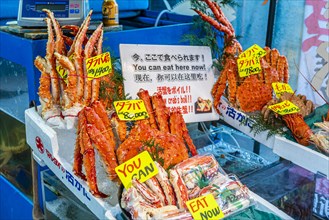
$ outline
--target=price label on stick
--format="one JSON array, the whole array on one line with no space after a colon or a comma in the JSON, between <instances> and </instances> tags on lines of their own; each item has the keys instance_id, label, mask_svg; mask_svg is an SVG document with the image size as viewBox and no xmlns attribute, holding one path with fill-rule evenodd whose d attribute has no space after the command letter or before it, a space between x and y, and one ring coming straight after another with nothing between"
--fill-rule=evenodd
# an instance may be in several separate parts
<instances>
[{"instance_id":1,"label":"price label on stick","mask_svg":"<svg viewBox=\"0 0 329 220\"><path fill-rule=\"evenodd\" d=\"M158 170L155 164L150 155L147 151L143 151L143 152L125 162L121 164L115 168L115 171L122 182L125 188L128 189L132 184L132 182L133 178L137 178L140 182L144 182L158 173Z\"/></svg>"},{"instance_id":2,"label":"price label on stick","mask_svg":"<svg viewBox=\"0 0 329 220\"><path fill-rule=\"evenodd\" d=\"M260 45L255 44L254 45L250 47L238 56L240 57L238 58L248 58L255 57L260 58L266 55L266 51L259 46Z\"/></svg>"},{"instance_id":3,"label":"price label on stick","mask_svg":"<svg viewBox=\"0 0 329 220\"><path fill-rule=\"evenodd\" d=\"M129 121L133 121L145 119L149 117L143 100L125 100L121 101L115 101L114 104L115 109L120 120Z\"/></svg>"},{"instance_id":4,"label":"price label on stick","mask_svg":"<svg viewBox=\"0 0 329 220\"><path fill-rule=\"evenodd\" d=\"M261 66L259 60L259 58L255 57L251 57L253 58L246 58L238 59L238 69L240 77L245 77L253 74L257 74L261 72L262 71Z\"/></svg>"},{"instance_id":5,"label":"price label on stick","mask_svg":"<svg viewBox=\"0 0 329 220\"><path fill-rule=\"evenodd\" d=\"M284 115L296 113L300 111L300 109L296 105L291 102L287 100L284 101L273 105L268 106L271 110L279 114L280 115Z\"/></svg>"},{"instance_id":6,"label":"price label on stick","mask_svg":"<svg viewBox=\"0 0 329 220\"><path fill-rule=\"evenodd\" d=\"M272 83L272 86L277 98L280 98L283 93L286 92L290 93L294 93L294 92L290 86L289 84L277 82L273 82L275 83Z\"/></svg>"},{"instance_id":7,"label":"price label on stick","mask_svg":"<svg viewBox=\"0 0 329 220\"><path fill-rule=\"evenodd\" d=\"M193 219L199 219L216 220L224 218L224 214L218 205L213 195L212 194L208 194L208 195L200 197L190 200L186 202L186 205L193 217Z\"/></svg>"},{"instance_id":8,"label":"price label on stick","mask_svg":"<svg viewBox=\"0 0 329 220\"><path fill-rule=\"evenodd\" d=\"M88 78L88 80L92 80L92 79L101 77L106 75L112 72L112 67L110 53L108 52L106 52L99 55L86 59L86 64L85 62Z\"/></svg>"}]
</instances>

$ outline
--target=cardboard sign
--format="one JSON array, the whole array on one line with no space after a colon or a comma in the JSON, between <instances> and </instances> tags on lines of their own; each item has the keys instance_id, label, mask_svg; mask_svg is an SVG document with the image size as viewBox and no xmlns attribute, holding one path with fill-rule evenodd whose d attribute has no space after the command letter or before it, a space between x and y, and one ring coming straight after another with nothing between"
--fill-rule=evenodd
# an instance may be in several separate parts
<instances>
[{"instance_id":1,"label":"cardboard sign","mask_svg":"<svg viewBox=\"0 0 329 220\"><path fill-rule=\"evenodd\" d=\"M124 83L125 93L130 95L134 99L141 88L147 90L151 96L156 92L161 93L165 101L166 105L170 111L180 111L186 123L204 121L217 120L218 116L212 105L213 101L211 94L211 90L214 83L214 76L212 68L212 60L210 47L192 46L144 45L134 45L120 44L120 53Z\"/></svg>"},{"instance_id":2,"label":"cardboard sign","mask_svg":"<svg viewBox=\"0 0 329 220\"><path fill-rule=\"evenodd\" d=\"M223 218L224 218L224 214L218 205L213 195L212 194L208 194L208 195L200 197L190 200L186 202L187 207L194 219L217 220Z\"/></svg>"},{"instance_id":3,"label":"cardboard sign","mask_svg":"<svg viewBox=\"0 0 329 220\"><path fill-rule=\"evenodd\" d=\"M300 111L300 109L295 105L291 102L287 100L284 101L273 105L268 106L268 108L269 108L280 115L283 115L296 113Z\"/></svg>"},{"instance_id":4,"label":"cardboard sign","mask_svg":"<svg viewBox=\"0 0 329 220\"><path fill-rule=\"evenodd\" d=\"M125 188L128 189L132 184L132 180L133 178L137 178L140 182L144 182L158 173L158 170L155 164L150 155L147 151L143 151L143 152L116 167L115 170L118 176L122 182Z\"/></svg>"},{"instance_id":5,"label":"cardboard sign","mask_svg":"<svg viewBox=\"0 0 329 220\"><path fill-rule=\"evenodd\" d=\"M145 119L149 117L143 100L125 100L121 101L115 101L114 104L115 109L120 120L131 121L133 121Z\"/></svg>"},{"instance_id":6,"label":"cardboard sign","mask_svg":"<svg viewBox=\"0 0 329 220\"><path fill-rule=\"evenodd\" d=\"M277 98L280 98L283 93L286 92L290 93L294 93L294 92L290 86L289 84L277 82L273 82L275 83L272 83L272 86Z\"/></svg>"},{"instance_id":7,"label":"cardboard sign","mask_svg":"<svg viewBox=\"0 0 329 220\"><path fill-rule=\"evenodd\" d=\"M86 67L88 78L88 80L92 80L92 79L101 77L106 75L112 72L112 67L110 53L108 52L106 52L99 55L86 59Z\"/></svg>"}]
</instances>

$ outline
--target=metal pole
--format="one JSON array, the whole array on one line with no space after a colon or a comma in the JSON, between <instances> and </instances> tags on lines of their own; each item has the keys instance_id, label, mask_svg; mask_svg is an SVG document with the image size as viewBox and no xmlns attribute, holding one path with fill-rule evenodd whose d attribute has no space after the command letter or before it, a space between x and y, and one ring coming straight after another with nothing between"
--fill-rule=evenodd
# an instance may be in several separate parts
<instances>
[{"instance_id":1,"label":"metal pole","mask_svg":"<svg viewBox=\"0 0 329 220\"><path fill-rule=\"evenodd\" d=\"M273 31L274 27L275 16L276 6L276 1L278 0L270 0L269 12L268 17L267 31L266 38L266 43L265 45L271 48L272 44Z\"/></svg>"}]
</instances>

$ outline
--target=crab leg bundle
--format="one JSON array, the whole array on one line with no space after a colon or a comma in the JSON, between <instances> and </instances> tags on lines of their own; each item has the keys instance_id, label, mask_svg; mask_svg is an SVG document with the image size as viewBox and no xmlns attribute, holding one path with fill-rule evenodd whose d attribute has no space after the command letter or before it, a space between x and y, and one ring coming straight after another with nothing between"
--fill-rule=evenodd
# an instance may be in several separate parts
<instances>
[{"instance_id":1,"label":"crab leg bundle","mask_svg":"<svg viewBox=\"0 0 329 220\"><path fill-rule=\"evenodd\" d=\"M75 36L73 40L63 34L61 27L50 10L44 9L48 17L44 19L47 24L48 38L46 56L46 63L41 65L42 61L38 58L35 63L40 71L44 71L43 78L47 75L50 80L42 79L41 94L44 94L45 88L52 94L47 100L48 104L44 111L50 112L49 108L56 108L63 113L66 128L71 129L76 125L78 112L85 106L89 106L90 104L99 100L100 96L100 84L102 80L112 81L108 76L100 78L89 80L87 74L85 63L86 59L102 53L103 31L103 27L102 22L95 30L88 39L87 34L91 18L92 12L91 10L80 27L67 25L62 28L72 30L71 34ZM69 49L67 53L65 42L68 42ZM39 98L45 100L45 96ZM52 102L48 101L51 97ZM61 68L65 70L62 73ZM114 81L112 85L116 84ZM45 86L46 83L50 85Z\"/></svg>"},{"instance_id":2,"label":"crab leg bundle","mask_svg":"<svg viewBox=\"0 0 329 220\"><path fill-rule=\"evenodd\" d=\"M79 119L77 139L74 153L74 157L73 170L75 174L84 180L87 180L90 190L94 196L104 198L108 196L98 190L96 173L95 160L95 152L88 134L86 128L87 120L83 109L79 114ZM82 165L84 166L86 175L82 172Z\"/></svg>"},{"instance_id":3,"label":"crab leg bundle","mask_svg":"<svg viewBox=\"0 0 329 220\"><path fill-rule=\"evenodd\" d=\"M74 154L73 170L76 175L87 181L91 191L96 197L105 197L107 196L98 190L97 183L96 173L95 156L96 152L99 154L104 166L106 172L111 180L115 180L117 176L114 169L118 164L116 158L114 137L110 122L104 107L99 101L92 104L91 107L86 107L81 110L78 115L78 123L76 144ZM82 167L84 167L85 174Z\"/></svg>"}]
</instances>

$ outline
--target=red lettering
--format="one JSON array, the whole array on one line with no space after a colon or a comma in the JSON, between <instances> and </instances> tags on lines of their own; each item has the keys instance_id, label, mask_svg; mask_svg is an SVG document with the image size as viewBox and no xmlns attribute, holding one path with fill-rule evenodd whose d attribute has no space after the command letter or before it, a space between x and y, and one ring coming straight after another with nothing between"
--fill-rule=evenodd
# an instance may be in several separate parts
<instances>
[{"instance_id":1,"label":"red lettering","mask_svg":"<svg viewBox=\"0 0 329 220\"><path fill-rule=\"evenodd\" d=\"M125 171L128 171L128 173L132 173L135 169L139 169L141 166L141 160L142 159L138 158L138 164L136 164L136 161L133 161L132 164L128 164L128 166L125 162L123 169L123 170L118 169L118 172L122 173L125 176L123 177L127 177L127 172Z\"/></svg>"},{"instance_id":2,"label":"red lettering","mask_svg":"<svg viewBox=\"0 0 329 220\"><path fill-rule=\"evenodd\" d=\"M203 209L207 207L208 207L207 200L206 202L206 197L202 197L204 198L198 199L197 200L190 203L189 205L192 211L192 212L196 212L200 210L200 208L204 208Z\"/></svg>"}]
</instances>

